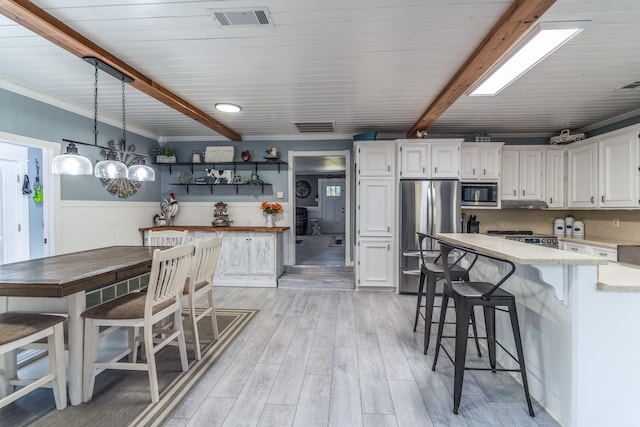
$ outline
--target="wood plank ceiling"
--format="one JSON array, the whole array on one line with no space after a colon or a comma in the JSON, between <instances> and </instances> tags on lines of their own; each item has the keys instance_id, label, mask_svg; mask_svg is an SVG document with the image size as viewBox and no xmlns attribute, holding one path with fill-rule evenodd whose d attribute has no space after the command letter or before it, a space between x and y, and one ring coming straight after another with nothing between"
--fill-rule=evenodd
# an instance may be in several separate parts
<instances>
[{"instance_id":1,"label":"wood plank ceiling","mask_svg":"<svg viewBox=\"0 0 640 427\"><path fill-rule=\"evenodd\" d=\"M388 137L402 137L410 130L428 127L431 134L471 134L475 133L549 135L563 128L583 129L616 116L633 114L639 106L637 89L619 89L639 79L637 53L640 46L640 2L625 0L559 0L542 16L542 20L592 20L585 31L496 97L437 97L481 44L511 8L528 7L529 1L449 0L325 0L321 2L298 2L294 0L269 0L258 5L265 8L271 25L222 27L213 17L213 10L256 7L256 2L245 0L168 1L164 0L114 4L103 0L37 0L32 3L93 42L212 120L207 126L172 109L146 94L132 89L127 95L127 124L136 132L156 138L192 140L235 139L231 132L224 139L208 125L216 122L247 140L340 138L371 130ZM7 18L0 17L0 87L38 96L92 115L92 75L90 66L71 54ZM119 122L119 83L110 77L100 77L100 115ZM329 122L336 131L303 135L294 124L298 122ZM213 107L216 102L233 102L243 106L239 115L219 114ZM543 9L553 1L535 0ZM464 92L468 80L455 91Z\"/></svg>"}]
</instances>

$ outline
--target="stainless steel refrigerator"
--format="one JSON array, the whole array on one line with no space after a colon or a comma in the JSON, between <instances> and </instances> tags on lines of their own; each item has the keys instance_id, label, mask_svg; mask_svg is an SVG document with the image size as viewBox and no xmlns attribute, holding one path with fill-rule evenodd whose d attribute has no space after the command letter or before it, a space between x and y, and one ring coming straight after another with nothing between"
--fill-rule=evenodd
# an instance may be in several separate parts
<instances>
[{"instance_id":1,"label":"stainless steel refrigerator","mask_svg":"<svg viewBox=\"0 0 640 427\"><path fill-rule=\"evenodd\" d=\"M400 268L399 287L400 293L417 293L420 269L420 254L416 232L420 232L433 235L439 232L462 232L461 217L461 197L459 181L451 180L402 180L400 184L400 257L399 264ZM428 254L434 259L439 252L439 248L436 244L425 247ZM432 244L429 240L424 241Z\"/></svg>"}]
</instances>

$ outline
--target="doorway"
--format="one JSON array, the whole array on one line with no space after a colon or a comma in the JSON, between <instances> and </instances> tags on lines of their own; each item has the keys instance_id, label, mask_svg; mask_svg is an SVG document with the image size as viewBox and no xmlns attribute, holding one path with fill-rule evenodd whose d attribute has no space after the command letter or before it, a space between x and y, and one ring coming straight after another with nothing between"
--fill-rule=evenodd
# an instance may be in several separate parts
<instances>
[{"instance_id":1,"label":"doorway","mask_svg":"<svg viewBox=\"0 0 640 427\"><path fill-rule=\"evenodd\" d=\"M349 177L350 151L338 151L289 152L291 193L290 201L292 211L296 214L292 216L293 246L292 250L293 258L289 264L305 266L353 266L351 257L352 249L348 241L351 233Z\"/></svg>"},{"instance_id":2,"label":"doorway","mask_svg":"<svg viewBox=\"0 0 640 427\"><path fill-rule=\"evenodd\" d=\"M0 263L7 263L52 255L54 251L53 230L55 201L59 194L59 181L52 178L49 165L53 156L59 152L59 144L1 132L0 134ZM37 198L34 188L36 182L41 190Z\"/></svg>"}]
</instances>

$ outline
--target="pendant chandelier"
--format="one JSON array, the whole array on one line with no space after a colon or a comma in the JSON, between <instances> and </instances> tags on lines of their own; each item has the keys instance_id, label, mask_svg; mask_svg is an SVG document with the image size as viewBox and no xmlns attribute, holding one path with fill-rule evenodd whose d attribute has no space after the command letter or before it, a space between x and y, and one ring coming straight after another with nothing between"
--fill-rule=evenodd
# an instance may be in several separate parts
<instances>
[{"instance_id":1,"label":"pendant chandelier","mask_svg":"<svg viewBox=\"0 0 640 427\"><path fill-rule=\"evenodd\" d=\"M124 178L133 181L155 181L155 169L145 165L144 155L137 154L136 164L128 168L124 162L118 159L117 154L120 150L116 150L112 147L105 147L97 145L98 99L98 70L100 69L120 80L122 89L122 115L123 131L121 146L126 143L125 83L134 81L131 77L124 74L95 57L82 57L85 61L94 65L94 124L93 128L94 138L94 144L90 144L66 139L62 140L69 143L65 154L57 156L52 160L52 170L53 174L74 175L89 175L93 172L95 177L105 179L117 179ZM98 147L106 151L105 158L97 163L94 170L89 159L78 154L77 144Z\"/></svg>"}]
</instances>

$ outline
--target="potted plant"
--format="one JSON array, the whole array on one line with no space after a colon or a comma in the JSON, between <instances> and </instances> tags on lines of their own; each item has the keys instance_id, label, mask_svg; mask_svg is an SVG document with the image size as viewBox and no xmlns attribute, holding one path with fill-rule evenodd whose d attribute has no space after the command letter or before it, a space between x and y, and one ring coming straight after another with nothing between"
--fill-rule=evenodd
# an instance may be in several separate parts
<instances>
[{"instance_id":1,"label":"potted plant","mask_svg":"<svg viewBox=\"0 0 640 427\"><path fill-rule=\"evenodd\" d=\"M155 151L155 159L156 163L176 163L177 159L176 160L175 149L171 148L161 148L156 150Z\"/></svg>"}]
</instances>

